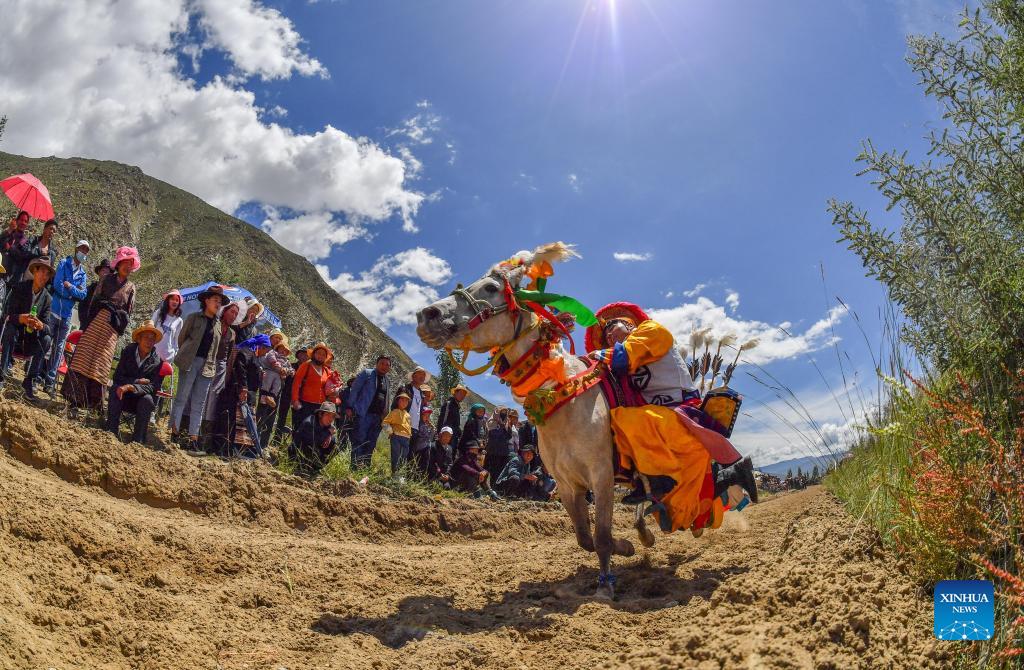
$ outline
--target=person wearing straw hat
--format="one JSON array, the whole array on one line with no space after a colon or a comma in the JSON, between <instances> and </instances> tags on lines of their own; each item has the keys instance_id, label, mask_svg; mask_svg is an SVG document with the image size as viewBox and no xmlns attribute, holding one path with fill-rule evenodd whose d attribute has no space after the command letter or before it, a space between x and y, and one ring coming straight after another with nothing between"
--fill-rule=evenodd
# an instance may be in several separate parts
<instances>
[{"instance_id":1,"label":"person wearing straw hat","mask_svg":"<svg viewBox=\"0 0 1024 670\"><path fill-rule=\"evenodd\" d=\"M287 401L282 403L282 391L285 379L295 374L288 359L291 353L286 336L279 331L274 331L268 336L272 349L258 360L262 370L259 397L257 402L256 417L261 444L265 448L269 446L279 406L287 405Z\"/></svg>"},{"instance_id":2,"label":"person wearing straw hat","mask_svg":"<svg viewBox=\"0 0 1024 670\"><path fill-rule=\"evenodd\" d=\"M145 443L150 420L156 406L156 394L163 384L162 370L164 361L160 357L155 346L163 337L162 331L150 320L146 320L131 332L132 343L123 349L114 373L108 396L106 429L118 438L122 414L127 412L135 415L132 442Z\"/></svg>"},{"instance_id":3,"label":"person wearing straw hat","mask_svg":"<svg viewBox=\"0 0 1024 670\"><path fill-rule=\"evenodd\" d=\"M132 314L136 291L135 284L130 281L130 275L141 267L141 262L136 248L124 246L116 250L113 264L114 273L104 278L95 291L90 306L90 320L78 343L61 390L62 394L69 402L73 409L84 408L97 411L101 409L118 339L124 333Z\"/></svg>"},{"instance_id":4,"label":"person wearing straw hat","mask_svg":"<svg viewBox=\"0 0 1024 670\"><path fill-rule=\"evenodd\" d=\"M355 418L355 427L353 431L353 442L352 459L354 468L368 467L382 428L381 420L387 411L390 388L388 374L391 368L391 357L384 353L377 355L374 367L364 369L357 374L348 396Z\"/></svg>"},{"instance_id":5,"label":"person wearing straw hat","mask_svg":"<svg viewBox=\"0 0 1024 670\"><path fill-rule=\"evenodd\" d=\"M410 415L408 409L411 397L405 392L401 392L396 397L395 401L396 407L387 414L382 420L382 425L390 429L391 465L391 471L392 477L397 477L401 468L409 460L410 446L410 440L412 433Z\"/></svg>"},{"instance_id":6,"label":"person wearing straw hat","mask_svg":"<svg viewBox=\"0 0 1024 670\"><path fill-rule=\"evenodd\" d=\"M461 404L468 394L468 389L460 383L452 389L449 397L442 408L437 423L438 430L448 427L452 429L452 444L456 445L460 444L462 431Z\"/></svg>"},{"instance_id":7,"label":"person wearing straw hat","mask_svg":"<svg viewBox=\"0 0 1024 670\"><path fill-rule=\"evenodd\" d=\"M296 428L326 400L326 388L331 375L330 363L333 358L333 353L325 342L319 342L311 348L309 354L310 358L296 369L290 399L293 416L293 427Z\"/></svg>"},{"instance_id":8,"label":"person wearing straw hat","mask_svg":"<svg viewBox=\"0 0 1024 670\"><path fill-rule=\"evenodd\" d=\"M189 452L200 453L199 435L209 389L216 371L216 353L219 347L222 330L219 324L219 311L228 301L221 287L215 286L200 293L197 299L201 309L188 315L184 320L178 339L178 351L173 361L178 370L178 385L171 412L170 427L172 440L177 440L182 426L182 421L187 409L189 416L188 432L189 440Z\"/></svg>"},{"instance_id":9,"label":"person wearing straw hat","mask_svg":"<svg viewBox=\"0 0 1024 670\"><path fill-rule=\"evenodd\" d=\"M312 477L316 476L334 454L337 448L336 429L334 424L337 414L336 405L325 400L294 430L292 438L292 449L301 471Z\"/></svg>"},{"instance_id":10,"label":"person wearing straw hat","mask_svg":"<svg viewBox=\"0 0 1024 670\"><path fill-rule=\"evenodd\" d=\"M22 384L27 398L34 399L33 380L40 372L51 335L48 316L51 308L51 297L47 287L55 271L47 258L37 258L28 264L33 279L21 281L14 285L5 317L2 340L2 356L0 360L0 388L9 372L12 357L16 349L31 357L28 371Z\"/></svg>"},{"instance_id":11,"label":"person wearing straw hat","mask_svg":"<svg viewBox=\"0 0 1024 670\"><path fill-rule=\"evenodd\" d=\"M83 238L76 245L74 254L63 259L57 266L52 283L52 300L50 316L51 342L49 349L48 363L45 370L44 389L50 396L54 395L57 370L61 365L65 343L71 328L71 319L75 304L86 297L86 277L85 264L90 248L90 243Z\"/></svg>"}]
</instances>

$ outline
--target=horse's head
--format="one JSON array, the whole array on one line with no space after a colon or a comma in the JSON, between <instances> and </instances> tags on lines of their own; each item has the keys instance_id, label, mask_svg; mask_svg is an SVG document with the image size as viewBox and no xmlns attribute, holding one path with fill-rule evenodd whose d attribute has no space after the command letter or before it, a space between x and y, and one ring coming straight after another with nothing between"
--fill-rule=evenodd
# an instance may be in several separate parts
<instances>
[{"instance_id":1,"label":"horse's head","mask_svg":"<svg viewBox=\"0 0 1024 670\"><path fill-rule=\"evenodd\" d=\"M466 287L459 286L448 296L422 309L417 315L417 335L430 348L468 348L478 351L485 351L513 340L521 324L516 323L517 318L493 318L511 312L513 317L517 317L513 293L530 274L531 270L552 262L564 260L577 255L570 246L560 242L540 246L532 252L522 250L508 260L495 265L482 277Z\"/></svg>"}]
</instances>

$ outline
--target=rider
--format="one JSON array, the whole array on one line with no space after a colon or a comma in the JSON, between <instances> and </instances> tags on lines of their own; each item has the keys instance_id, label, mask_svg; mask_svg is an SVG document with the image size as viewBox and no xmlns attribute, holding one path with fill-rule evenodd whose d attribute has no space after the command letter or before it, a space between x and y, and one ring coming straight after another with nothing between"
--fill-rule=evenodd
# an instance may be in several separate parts
<instances>
[{"instance_id":1,"label":"rider","mask_svg":"<svg viewBox=\"0 0 1024 670\"><path fill-rule=\"evenodd\" d=\"M590 357L606 364L615 374L626 375L647 404L639 407L617 407L611 410L613 427L621 465L646 475L654 496L668 508L673 530L689 526L701 512L701 488L712 458L708 450L708 431L701 429L674 410L679 406L700 407L701 397L690 376L670 331L652 319L639 307L630 303L620 302L608 305L597 312L598 324L587 329L586 342ZM733 484L740 485L755 503L757 495L750 458L741 459L724 437L715 435L715 444L720 447L725 442L727 456L721 456L721 448L714 451L718 457L727 459L715 480L714 495L719 496ZM624 502L637 504L646 500L646 491L641 480Z\"/></svg>"}]
</instances>

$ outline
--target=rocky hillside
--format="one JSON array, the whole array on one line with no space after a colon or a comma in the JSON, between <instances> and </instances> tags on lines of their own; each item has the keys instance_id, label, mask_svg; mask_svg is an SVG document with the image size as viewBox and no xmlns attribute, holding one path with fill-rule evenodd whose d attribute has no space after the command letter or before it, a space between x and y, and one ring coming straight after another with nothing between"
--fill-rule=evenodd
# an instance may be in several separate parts
<instances>
[{"instance_id":1,"label":"rocky hillside","mask_svg":"<svg viewBox=\"0 0 1024 670\"><path fill-rule=\"evenodd\" d=\"M138 246L144 266L134 277L139 289L135 320L147 318L168 288L197 285L211 280L244 286L255 293L281 318L293 342L303 343L324 340L333 346L342 374L349 374L369 364L379 351L391 355L396 369L404 376L415 364L392 339L323 281L309 260L282 247L266 233L211 206L193 195L145 174L138 168L114 162L74 158L29 158L0 152L0 176L29 172L40 178L49 190L61 225L58 238L60 253L67 254L76 240L85 237L94 245L90 261L112 256L114 248L126 244ZM4 198L0 210L6 220L13 209Z\"/></svg>"}]
</instances>

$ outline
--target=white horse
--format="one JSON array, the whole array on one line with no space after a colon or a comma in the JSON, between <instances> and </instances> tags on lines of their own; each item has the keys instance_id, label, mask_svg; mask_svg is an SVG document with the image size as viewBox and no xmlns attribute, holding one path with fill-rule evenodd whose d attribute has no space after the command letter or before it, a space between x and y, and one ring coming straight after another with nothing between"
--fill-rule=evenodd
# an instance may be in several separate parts
<instances>
[{"instance_id":1,"label":"white horse","mask_svg":"<svg viewBox=\"0 0 1024 670\"><path fill-rule=\"evenodd\" d=\"M597 596L614 599L614 577L611 572L611 555L632 556L635 548L628 540L613 537L612 530L614 473L612 434L609 407L598 386L594 386L564 405L538 427L539 447L545 465L557 481L561 501L572 521L579 546L598 555L600 567ZM562 261L576 255L568 245L557 242L539 247L533 252L521 252L516 255L518 265L497 264L484 276L465 288L458 287L453 294L426 307L417 314L419 338L430 348L463 348L478 352L486 352L496 347L503 348L498 358L512 363L528 352L541 335L540 320L531 312L507 301L507 291L520 287L530 267L546 262ZM554 353L563 359L567 377L587 370L587 365L567 352L559 342L554 345ZM652 547L655 541L638 505L635 523L642 545ZM595 510L595 528L592 535L586 494L593 491Z\"/></svg>"}]
</instances>

